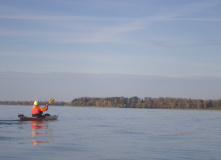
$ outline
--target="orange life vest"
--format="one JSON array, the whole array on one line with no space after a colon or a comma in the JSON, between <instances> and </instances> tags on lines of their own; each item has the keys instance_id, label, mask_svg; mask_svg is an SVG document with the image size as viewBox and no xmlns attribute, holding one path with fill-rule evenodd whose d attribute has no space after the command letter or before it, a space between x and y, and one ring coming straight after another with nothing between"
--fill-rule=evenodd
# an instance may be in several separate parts
<instances>
[{"instance_id":1,"label":"orange life vest","mask_svg":"<svg viewBox=\"0 0 221 160\"><path fill-rule=\"evenodd\" d=\"M48 109L48 108L47 104L45 108L35 105L33 105L32 111L32 115L35 114L35 115L42 114L41 112L47 111Z\"/></svg>"},{"instance_id":2,"label":"orange life vest","mask_svg":"<svg viewBox=\"0 0 221 160\"><path fill-rule=\"evenodd\" d=\"M34 105L33 104L32 113L33 114L40 114L40 111L38 107Z\"/></svg>"}]
</instances>

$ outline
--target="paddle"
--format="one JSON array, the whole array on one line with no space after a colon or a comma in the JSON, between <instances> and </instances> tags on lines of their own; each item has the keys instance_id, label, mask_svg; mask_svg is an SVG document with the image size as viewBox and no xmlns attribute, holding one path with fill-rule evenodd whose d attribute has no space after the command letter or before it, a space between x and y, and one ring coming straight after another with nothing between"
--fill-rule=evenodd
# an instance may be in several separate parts
<instances>
[{"instance_id":1,"label":"paddle","mask_svg":"<svg viewBox=\"0 0 221 160\"><path fill-rule=\"evenodd\" d=\"M48 103L48 105L53 103L54 101L54 99L52 97ZM48 110L48 109L47 108L47 110Z\"/></svg>"},{"instance_id":2,"label":"paddle","mask_svg":"<svg viewBox=\"0 0 221 160\"><path fill-rule=\"evenodd\" d=\"M50 104L54 102L54 100L55 99L51 98L48 104Z\"/></svg>"}]
</instances>

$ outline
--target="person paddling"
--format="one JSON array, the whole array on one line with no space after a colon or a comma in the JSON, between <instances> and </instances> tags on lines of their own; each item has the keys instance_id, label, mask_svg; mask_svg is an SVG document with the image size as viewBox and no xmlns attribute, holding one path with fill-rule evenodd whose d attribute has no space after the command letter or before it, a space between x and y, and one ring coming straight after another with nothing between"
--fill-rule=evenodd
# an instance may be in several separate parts
<instances>
[{"instance_id":1,"label":"person paddling","mask_svg":"<svg viewBox=\"0 0 221 160\"><path fill-rule=\"evenodd\" d=\"M47 111L48 109L48 104L46 104L46 106L44 108L39 106L39 102L38 101L34 101L34 104L32 110L32 117L42 117L45 115L42 115L44 111Z\"/></svg>"}]
</instances>

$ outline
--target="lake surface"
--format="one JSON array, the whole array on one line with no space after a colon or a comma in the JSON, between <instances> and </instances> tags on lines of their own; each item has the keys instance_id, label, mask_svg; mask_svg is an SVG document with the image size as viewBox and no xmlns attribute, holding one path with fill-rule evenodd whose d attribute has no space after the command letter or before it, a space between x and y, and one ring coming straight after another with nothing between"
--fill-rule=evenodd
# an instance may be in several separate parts
<instances>
[{"instance_id":1,"label":"lake surface","mask_svg":"<svg viewBox=\"0 0 221 160\"><path fill-rule=\"evenodd\" d=\"M32 106L6 106L2 105L0 117L0 159L9 160L19 159L26 160L37 160L41 159L48 160L113 160L117 159L122 160L180 160L221 160L221 111L175 110L136 109L105 108L73 107L57 107L51 106L48 111L51 115L58 114L58 120L53 121L31 122L12 121L18 119L17 115L22 113L29 117Z\"/></svg>"}]
</instances>

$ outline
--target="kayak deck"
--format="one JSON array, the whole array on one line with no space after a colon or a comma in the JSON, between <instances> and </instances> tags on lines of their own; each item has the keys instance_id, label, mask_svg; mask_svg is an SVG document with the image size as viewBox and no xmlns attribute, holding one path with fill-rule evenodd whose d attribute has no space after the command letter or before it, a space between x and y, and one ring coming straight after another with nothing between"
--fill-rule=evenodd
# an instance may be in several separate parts
<instances>
[{"instance_id":1,"label":"kayak deck","mask_svg":"<svg viewBox=\"0 0 221 160\"><path fill-rule=\"evenodd\" d=\"M51 120L56 120L58 117L58 115L54 115L52 116L38 117L25 117L27 116L19 117L20 122L21 121L36 121Z\"/></svg>"}]
</instances>

